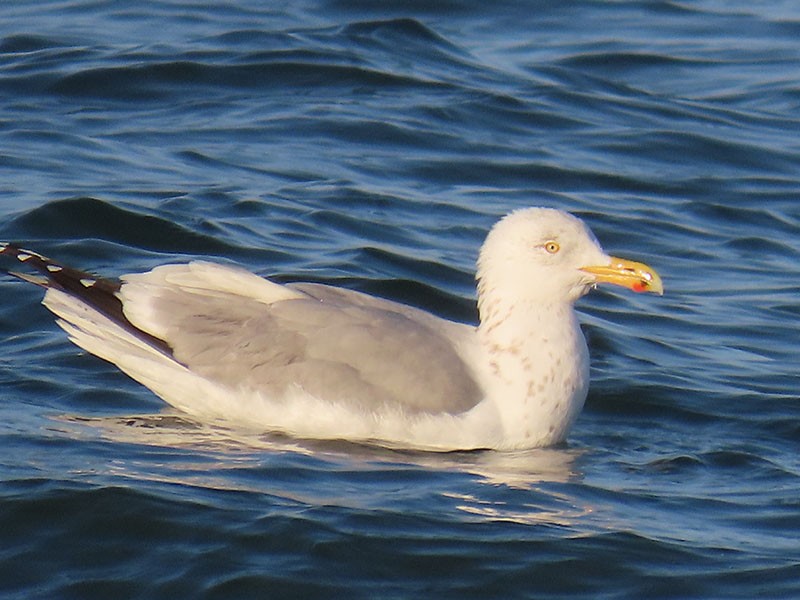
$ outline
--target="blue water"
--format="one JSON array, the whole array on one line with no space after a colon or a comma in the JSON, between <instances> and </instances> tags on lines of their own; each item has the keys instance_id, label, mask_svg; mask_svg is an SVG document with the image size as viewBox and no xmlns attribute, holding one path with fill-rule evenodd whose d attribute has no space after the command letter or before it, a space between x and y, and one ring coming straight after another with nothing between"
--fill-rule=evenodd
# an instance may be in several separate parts
<instances>
[{"instance_id":1,"label":"blue water","mask_svg":"<svg viewBox=\"0 0 800 600\"><path fill-rule=\"evenodd\" d=\"M609 252L647 262L660 271L668 292L662 299L604 289L580 303L593 358L593 384L584 412L564 447L535 451L431 454L245 434L188 421L115 369L72 346L39 303L41 292L4 276L0 281L0 593L3 598L800 598L800 406L797 367L800 350L800 6L793 2L518 1L366 2L359 0L206 3L154 1L15 1L0 6L0 238L17 240L75 266L114 276L192 257L212 257L281 279L331 282L411 303L450 318L474 321L473 262L492 221L512 208L542 204L570 210L586 219Z\"/></svg>"}]
</instances>

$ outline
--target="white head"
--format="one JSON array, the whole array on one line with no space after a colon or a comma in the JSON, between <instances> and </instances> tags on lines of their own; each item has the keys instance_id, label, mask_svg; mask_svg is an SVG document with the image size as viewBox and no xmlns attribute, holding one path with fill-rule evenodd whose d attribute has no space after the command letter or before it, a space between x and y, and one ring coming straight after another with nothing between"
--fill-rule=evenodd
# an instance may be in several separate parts
<instances>
[{"instance_id":1,"label":"white head","mask_svg":"<svg viewBox=\"0 0 800 600\"><path fill-rule=\"evenodd\" d=\"M515 303L530 302L542 307L570 305L586 293L598 282L607 282L625 286L637 291L663 292L658 274L645 265L611 257L605 253L588 227L579 219L565 212L549 208L527 208L510 213L493 227L482 247L478 261L479 307L483 320L485 306L489 300L506 299Z\"/></svg>"}]
</instances>

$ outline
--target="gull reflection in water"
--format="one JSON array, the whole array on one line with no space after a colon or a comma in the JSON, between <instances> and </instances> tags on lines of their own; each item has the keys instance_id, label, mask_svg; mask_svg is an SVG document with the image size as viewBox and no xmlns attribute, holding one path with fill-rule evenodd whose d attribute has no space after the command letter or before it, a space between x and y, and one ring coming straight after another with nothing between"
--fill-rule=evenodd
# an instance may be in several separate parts
<instances>
[{"instance_id":1,"label":"gull reflection in water","mask_svg":"<svg viewBox=\"0 0 800 600\"><path fill-rule=\"evenodd\" d=\"M292 502L368 507L367 500L356 498L353 494L321 496L319 486L304 490L299 486L288 486L271 478L271 462L279 460L282 468L287 459L309 457L318 463L297 463L298 470L357 473L384 472L395 469L409 469L442 474L444 478L440 495L468 520L503 521L525 524L568 526L594 511L569 493L570 483L580 483L582 475L574 464L584 451L575 448L559 447L510 452L491 451L441 452L412 451L338 440L299 440L283 434L244 431L213 423L197 422L177 413L166 411L156 414L98 418L65 416L59 419L71 437L100 437L111 442L133 444L152 449L189 451L163 455L156 470L144 460L121 460L105 466L108 475L219 490L268 493ZM264 477L242 476L247 469L265 468ZM462 474L453 484L446 478L452 474ZM467 475L472 485L464 485L463 475Z\"/></svg>"}]
</instances>

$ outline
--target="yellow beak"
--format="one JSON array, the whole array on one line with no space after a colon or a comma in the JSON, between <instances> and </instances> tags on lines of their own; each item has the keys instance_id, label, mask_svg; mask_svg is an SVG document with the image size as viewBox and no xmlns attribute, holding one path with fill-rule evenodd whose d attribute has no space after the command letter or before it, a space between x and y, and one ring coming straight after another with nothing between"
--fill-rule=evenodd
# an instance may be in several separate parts
<instances>
[{"instance_id":1,"label":"yellow beak","mask_svg":"<svg viewBox=\"0 0 800 600\"><path fill-rule=\"evenodd\" d=\"M637 292L648 292L662 295L664 291L662 282L660 277L652 268L645 264L618 258L612 257L609 265L581 267L582 271L594 275L597 283L609 283L622 286Z\"/></svg>"}]
</instances>

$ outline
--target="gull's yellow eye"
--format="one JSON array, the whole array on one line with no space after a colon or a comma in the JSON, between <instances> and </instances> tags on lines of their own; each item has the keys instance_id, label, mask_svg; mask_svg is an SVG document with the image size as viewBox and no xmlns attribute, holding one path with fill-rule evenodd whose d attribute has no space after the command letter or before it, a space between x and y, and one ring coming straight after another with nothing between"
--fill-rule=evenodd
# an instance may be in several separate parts
<instances>
[{"instance_id":1,"label":"gull's yellow eye","mask_svg":"<svg viewBox=\"0 0 800 600\"><path fill-rule=\"evenodd\" d=\"M560 247L558 243L554 241L549 241L544 244L544 248L548 253L552 254L556 254L560 249Z\"/></svg>"}]
</instances>

